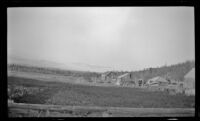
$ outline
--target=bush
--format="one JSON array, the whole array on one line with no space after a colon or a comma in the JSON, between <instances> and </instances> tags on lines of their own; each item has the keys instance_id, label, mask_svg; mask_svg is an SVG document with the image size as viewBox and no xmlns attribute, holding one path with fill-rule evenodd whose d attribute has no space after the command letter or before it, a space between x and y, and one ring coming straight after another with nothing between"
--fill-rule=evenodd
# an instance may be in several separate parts
<instances>
[{"instance_id":1,"label":"bush","mask_svg":"<svg viewBox=\"0 0 200 121\"><path fill-rule=\"evenodd\" d=\"M35 94L40 92L41 91L45 90L37 87L30 87L18 86L14 86L10 87L12 86L8 87L8 99L10 99L14 100L14 101L18 99L26 96Z\"/></svg>"}]
</instances>

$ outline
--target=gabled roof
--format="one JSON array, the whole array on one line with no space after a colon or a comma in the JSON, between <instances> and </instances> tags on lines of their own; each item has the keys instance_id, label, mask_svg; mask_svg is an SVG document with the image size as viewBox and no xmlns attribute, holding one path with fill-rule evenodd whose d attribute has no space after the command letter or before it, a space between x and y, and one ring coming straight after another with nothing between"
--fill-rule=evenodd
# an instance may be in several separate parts
<instances>
[{"instance_id":1,"label":"gabled roof","mask_svg":"<svg viewBox=\"0 0 200 121\"><path fill-rule=\"evenodd\" d=\"M117 77L120 78L121 78L126 76L130 74L131 73L126 73Z\"/></svg>"},{"instance_id":2,"label":"gabled roof","mask_svg":"<svg viewBox=\"0 0 200 121\"><path fill-rule=\"evenodd\" d=\"M193 68L183 77L186 78L191 78L195 79L195 68Z\"/></svg>"}]
</instances>

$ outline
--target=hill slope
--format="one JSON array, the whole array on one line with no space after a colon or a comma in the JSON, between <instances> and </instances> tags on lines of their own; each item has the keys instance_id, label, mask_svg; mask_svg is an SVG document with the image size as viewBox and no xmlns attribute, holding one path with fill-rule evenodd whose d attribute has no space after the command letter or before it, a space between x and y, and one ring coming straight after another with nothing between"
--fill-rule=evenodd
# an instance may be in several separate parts
<instances>
[{"instance_id":1,"label":"hill slope","mask_svg":"<svg viewBox=\"0 0 200 121\"><path fill-rule=\"evenodd\" d=\"M192 61L188 61L181 63L176 64L168 66L163 66L155 68L149 68L142 70L138 71L134 71L130 72L133 76L133 78L141 78L145 80L146 81L151 78L158 76L161 76L167 79L173 79L177 81L183 81L183 79L186 73L187 74L194 66L195 68L195 62L194 60ZM115 76L116 77L125 73L130 73L127 71L123 71L119 72L115 71L112 71Z\"/></svg>"},{"instance_id":2,"label":"hill slope","mask_svg":"<svg viewBox=\"0 0 200 121\"><path fill-rule=\"evenodd\" d=\"M183 81L184 77L184 75L188 73L194 66L195 68L195 61L187 61L185 62L173 65L168 66L164 66L156 68L151 68L145 69L141 71L131 72L135 77L142 78L145 80L147 80L156 76L160 76L164 77L168 79L173 79L177 81Z\"/></svg>"},{"instance_id":3,"label":"hill slope","mask_svg":"<svg viewBox=\"0 0 200 121\"><path fill-rule=\"evenodd\" d=\"M31 64L24 63L26 64L11 62L8 63L8 69L14 70L31 71L43 73L54 74L59 74L69 76L83 76L87 78L96 77L100 77L100 73L96 72L81 71L79 68L80 71L72 71L74 70L70 68L64 67L63 66L62 64L52 63L42 62L44 63L46 63L42 65L44 66L38 66L38 63L41 65L43 63L41 62L32 62L30 60L32 66L26 66ZM130 72L133 76L133 78L141 78L145 80L145 81L156 76L161 76L168 79L173 79L177 81L183 81L184 75L188 73L194 66L195 68L195 62L194 60L192 61L188 61L181 63L176 64L168 66L163 66L155 68L149 68L142 70L138 71L134 71ZM119 77L118 76L128 72L129 71L120 71L122 72L116 71L111 71L114 73L115 77ZM75 64L79 66L84 66L81 64Z\"/></svg>"}]
</instances>

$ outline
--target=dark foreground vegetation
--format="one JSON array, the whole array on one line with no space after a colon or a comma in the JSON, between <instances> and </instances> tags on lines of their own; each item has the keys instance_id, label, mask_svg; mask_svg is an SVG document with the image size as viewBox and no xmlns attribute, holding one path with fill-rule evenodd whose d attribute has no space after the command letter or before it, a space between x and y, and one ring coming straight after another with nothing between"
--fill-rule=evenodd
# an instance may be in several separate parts
<instances>
[{"instance_id":1,"label":"dark foreground vegetation","mask_svg":"<svg viewBox=\"0 0 200 121\"><path fill-rule=\"evenodd\" d=\"M194 96L186 96L181 94L175 95L170 95L165 92L150 92L144 89L131 88L111 87L106 87L88 86L84 85L72 84L56 82L48 82L31 79L15 77L8 77L8 97L18 103L46 104L65 105L70 105L97 106L121 107L126 107L145 108L149 107L150 108L190 108L194 107L194 100L195 100Z\"/></svg>"}]
</instances>

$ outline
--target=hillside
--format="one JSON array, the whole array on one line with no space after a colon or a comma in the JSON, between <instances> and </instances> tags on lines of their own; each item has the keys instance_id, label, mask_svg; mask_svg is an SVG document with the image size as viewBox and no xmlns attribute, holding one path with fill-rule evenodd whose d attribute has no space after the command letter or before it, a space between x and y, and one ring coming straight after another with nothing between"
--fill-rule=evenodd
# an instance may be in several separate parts
<instances>
[{"instance_id":1,"label":"hillside","mask_svg":"<svg viewBox=\"0 0 200 121\"><path fill-rule=\"evenodd\" d=\"M161 67L155 68L151 68L145 69L141 71L131 72L135 77L140 78L144 78L142 79L147 80L156 76L160 76L164 77L168 79L173 79L177 81L183 81L183 79L186 73L188 73L194 66L195 68L195 61L187 61L185 62L173 65L167 66L166 65Z\"/></svg>"},{"instance_id":2,"label":"hillside","mask_svg":"<svg viewBox=\"0 0 200 121\"><path fill-rule=\"evenodd\" d=\"M131 72L136 75L139 74L137 75L142 75L142 77L146 80L156 76L162 76L166 78L173 79L177 81L183 81L185 74L189 72L194 66L195 68L195 61L186 61L188 62L181 63L174 65L167 66L163 66L159 68L151 68L138 72Z\"/></svg>"},{"instance_id":3,"label":"hillside","mask_svg":"<svg viewBox=\"0 0 200 121\"><path fill-rule=\"evenodd\" d=\"M163 66L155 68L148 68L143 70L137 71L133 71L129 73L132 73L134 78L141 78L145 80L145 81L156 76L161 76L169 79L173 79L177 81L183 81L184 75L190 71L194 66L195 68L195 61L187 61L185 62L173 65L167 66ZM68 76L83 77L87 79L91 79L92 77L99 78L101 73L94 72L80 71L76 71L66 70L55 68L49 68L39 67L27 66L16 64L8 64L8 69L11 70L16 70L28 72L35 72L47 74L54 74ZM129 72L127 71L120 71L122 72L116 71L112 71L116 77L123 74Z\"/></svg>"},{"instance_id":4,"label":"hillside","mask_svg":"<svg viewBox=\"0 0 200 121\"><path fill-rule=\"evenodd\" d=\"M168 79L173 79L177 81L183 81L184 75L190 71L194 66L195 68L195 62L194 60L192 61L188 61L181 63L176 64L167 66L166 65L164 66L159 67L155 68L148 68L143 70L137 71L133 71L129 73L132 73L134 79L135 78L141 78L145 80L146 81L151 78L152 78L156 76L161 76ZM128 73L128 71L123 71L119 72L115 71L112 71L116 77L125 73Z\"/></svg>"}]
</instances>

